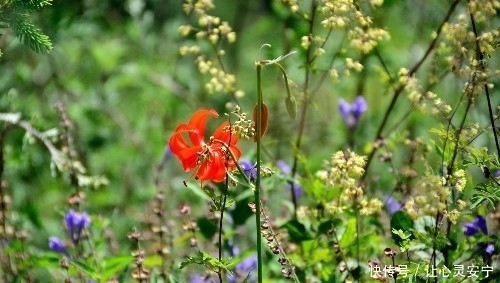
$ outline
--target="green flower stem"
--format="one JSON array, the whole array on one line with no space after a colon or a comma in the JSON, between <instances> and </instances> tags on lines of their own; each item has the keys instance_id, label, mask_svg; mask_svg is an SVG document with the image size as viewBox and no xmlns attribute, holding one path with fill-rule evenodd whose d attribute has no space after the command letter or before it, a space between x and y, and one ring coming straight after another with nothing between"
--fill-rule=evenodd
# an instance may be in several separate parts
<instances>
[{"instance_id":1,"label":"green flower stem","mask_svg":"<svg viewBox=\"0 0 500 283\"><path fill-rule=\"evenodd\" d=\"M261 112L263 101L262 94L261 79L261 75L262 65L259 63L256 64L257 76L257 121L255 121L256 125L256 139L257 147L256 151L257 167L257 171L255 187L254 193L256 213L256 234L257 256L257 277L258 283L263 283L262 273L262 248L261 225L260 226L261 218L261 209L260 194L261 172L261 135L262 131L261 127L262 111Z\"/></svg>"}]
</instances>

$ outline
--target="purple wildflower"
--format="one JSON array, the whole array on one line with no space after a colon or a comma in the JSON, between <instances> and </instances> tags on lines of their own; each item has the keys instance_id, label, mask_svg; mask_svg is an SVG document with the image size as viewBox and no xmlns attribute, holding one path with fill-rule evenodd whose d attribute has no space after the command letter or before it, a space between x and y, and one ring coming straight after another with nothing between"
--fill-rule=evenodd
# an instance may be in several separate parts
<instances>
[{"instance_id":1,"label":"purple wildflower","mask_svg":"<svg viewBox=\"0 0 500 283\"><path fill-rule=\"evenodd\" d=\"M171 149L169 145L167 144L165 147L163 159L166 160L168 160L173 154Z\"/></svg>"},{"instance_id":2,"label":"purple wildflower","mask_svg":"<svg viewBox=\"0 0 500 283\"><path fill-rule=\"evenodd\" d=\"M401 210L402 206L399 201L398 201L392 196L390 196L386 198L385 203L386 208L389 214L392 215L398 211Z\"/></svg>"},{"instance_id":3,"label":"purple wildflower","mask_svg":"<svg viewBox=\"0 0 500 283\"><path fill-rule=\"evenodd\" d=\"M235 244L233 240L229 240L227 243L228 248L227 253L227 255L231 257L235 257L239 255L240 254L240 250L239 249Z\"/></svg>"},{"instance_id":4,"label":"purple wildflower","mask_svg":"<svg viewBox=\"0 0 500 283\"><path fill-rule=\"evenodd\" d=\"M198 274L192 274L190 277L190 283L209 283L213 282L211 277L209 276L202 276Z\"/></svg>"},{"instance_id":5,"label":"purple wildflower","mask_svg":"<svg viewBox=\"0 0 500 283\"><path fill-rule=\"evenodd\" d=\"M473 222L469 222L464 224L464 232L465 236L469 237L481 232L486 235L488 234L486 222L485 218L479 215L478 215L474 221Z\"/></svg>"},{"instance_id":6,"label":"purple wildflower","mask_svg":"<svg viewBox=\"0 0 500 283\"><path fill-rule=\"evenodd\" d=\"M464 233L466 237L470 237L479 234L488 235L486 219L482 216L478 215L473 222L469 222L464 224ZM477 249L482 255L485 264L490 265L492 257L495 251L495 244L492 242L483 240L477 244Z\"/></svg>"},{"instance_id":7,"label":"purple wildflower","mask_svg":"<svg viewBox=\"0 0 500 283\"><path fill-rule=\"evenodd\" d=\"M358 96L351 106L351 110L353 114L356 119L359 119L363 113L367 110L367 104L363 96Z\"/></svg>"},{"instance_id":8,"label":"purple wildflower","mask_svg":"<svg viewBox=\"0 0 500 283\"><path fill-rule=\"evenodd\" d=\"M294 181L293 186L293 187L295 194L297 200L301 198L303 196L304 192L304 190L302 186L296 181ZM289 183L286 185L286 189L290 192L291 192L292 186L293 185Z\"/></svg>"},{"instance_id":9,"label":"purple wildflower","mask_svg":"<svg viewBox=\"0 0 500 283\"><path fill-rule=\"evenodd\" d=\"M278 167L284 175L286 175L290 174L291 170L291 168L285 161L281 160L277 160L276 163Z\"/></svg>"},{"instance_id":10,"label":"purple wildflower","mask_svg":"<svg viewBox=\"0 0 500 283\"><path fill-rule=\"evenodd\" d=\"M56 252L63 254L67 256L69 255L65 246L61 239L57 238L59 237L52 236L50 237L49 238L49 244L48 244L50 249Z\"/></svg>"},{"instance_id":11,"label":"purple wildflower","mask_svg":"<svg viewBox=\"0 0 500 283\"><path fill-rule=\"evenodd\" d=\"M241 159L239 162L239 164L243 170L243 171L248 178L250 178L250 180L255 180L255 179L257 175L257 169L250 161L245 159Z\"/></svg>"},{"instance_id":12,"label":"purple wildflower","mask_svg":"<svg viewBox=\"0 0 500 283\"><path fill-rule=\"evenodd\" d=\"M236 272L240 273L241 272L247 273L257 267L257 255L255 254L252 255L244 259L239 263L237 264L236 268Z\"/></svg>"},{"instance_id":13,"label":"purple wildflower","mask_svg":"<svg viewBox=\"0 0 500 283\"><path fill-rule=\"evenodd\" d=\"M494 253L495 249L495 245L492 243L488 243L485 249L485 251L488 255L492 255Z\"/></svg>"},{"instance_id":14,"label":"purple wildflower","mask_svg":"<svg viewBox=\"0 0 500 283\"><path fill-rule=\"evenodd\" d=\"M72 241L76 246L80 240L82 235L83 229L84 229L88 226L90 222L90 218L86 212L81 213L79 212L75 212L72 208L65 217L65 223L70 235L70 237Z\"/></svg>"},{"instance_id":15,"label":"purple wildflower","mask_svg":"<svg viewBox=\"0 0 500 283\"><path fill-rule=\"evenodd\" d=\"M304 193L304 189L303 188L297 180L298 179L294 178L293 183L294 192L297 200L302 197ZM276 163L277 166L281 171L283 175L287 175L291 173L291 168L285 161L281 160L277 160ZM289 182L286 186L286 189L291 192L292 187L292 183Z\"/></svg>"},{"instance_id":16,"label":"purple wildflower","mask_svg":"<svg viewBox=\"0 0 500 283\"><path fill-rule=\"evenodd\" d=\"M257 265L257 256L258 255L254 254L244 259L238 263L235 269L235 274L232 276L228 276L228 282L231 283L237 283L236 278L241 278L243 279L248 277L248 280L245 282L255 282L257 277L253 274L249 274L252 270L256 269Z\"/></svg>"},{"instance_id":17,"label":"purple wildflower","mask_svg":"<svg viewBox=\"0 0 500 283\"><path fill-rule=\"evenodd\" d=\"M340 98L339 101L339 111L347 126L352 129L356 127L359 120L361 116L367 109L367 104L363 96L358 96L352 104L348 103L344 99Z\"/></svg>"}]
</instances>

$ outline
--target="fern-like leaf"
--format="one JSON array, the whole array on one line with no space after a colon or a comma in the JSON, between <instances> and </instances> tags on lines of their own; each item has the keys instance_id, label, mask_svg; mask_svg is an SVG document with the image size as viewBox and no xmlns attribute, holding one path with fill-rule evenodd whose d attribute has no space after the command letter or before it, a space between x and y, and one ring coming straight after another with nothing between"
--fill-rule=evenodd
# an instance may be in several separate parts
<instances>
[{"instance_id":1,"label":"fern-like leaf","mask_svg":"<svg viewBox=\"0 0 500 283\"><path fill-rule=\"evenodd\" d=\"M37 53L48 53L52 48L52 44L48 36L42 33L41 30L34 25L26 19L22 18L15 20L11 23L11 27L14 33L19 39L22 42Z\"/></svg>"},{"instance_id":2,"label":"fern-like leaf","mask_svg":"<svg viewBox=\"0 0 500 283\"><path fill-rule=\"evenodd\" d=\"M14 9L19 9L29 11L31 12L39 10L45 6L51 5L52 0L13 0L11 4Z\"/></svg>"}]
</instances>

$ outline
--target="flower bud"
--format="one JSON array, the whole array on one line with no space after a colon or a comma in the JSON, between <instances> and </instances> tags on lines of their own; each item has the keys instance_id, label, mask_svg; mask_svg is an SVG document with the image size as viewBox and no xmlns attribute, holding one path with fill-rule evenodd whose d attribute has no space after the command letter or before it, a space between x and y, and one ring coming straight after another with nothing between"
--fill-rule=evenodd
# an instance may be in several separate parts
<instances>
[{"instance_id":1,"label":"flower bud","mask_svg":"<svg viewBox=\"0 0 500 283\"><path fill-rule=\"evenodd\" d=\"M296 117L297 108L295 98L292 96L287 96L285 99L286 108L289 115L294 121Z\"/></svg>"}]
</instances>

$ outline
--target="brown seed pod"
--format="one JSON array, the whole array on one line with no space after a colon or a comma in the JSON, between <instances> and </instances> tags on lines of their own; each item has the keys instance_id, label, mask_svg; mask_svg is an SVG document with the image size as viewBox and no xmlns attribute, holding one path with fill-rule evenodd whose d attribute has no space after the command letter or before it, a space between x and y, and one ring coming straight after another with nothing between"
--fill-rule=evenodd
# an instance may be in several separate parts
<instances>
[{"instance_id":1,"label":"brown seed pod","mask_svg":"<svg viewBox=\"0 0 500 283\"><path fill-rule=\"evenodd\" d=\"M260 107L261 117L260 124L261 134L259 138L263 137L267 129L268 123L268 109L265 103L262 103ZM253 112L253 118L255 130L254 141L257 141L258 137L257 124L258 109L258 105L256 105Z\"/></svg>"}]
</instances>

